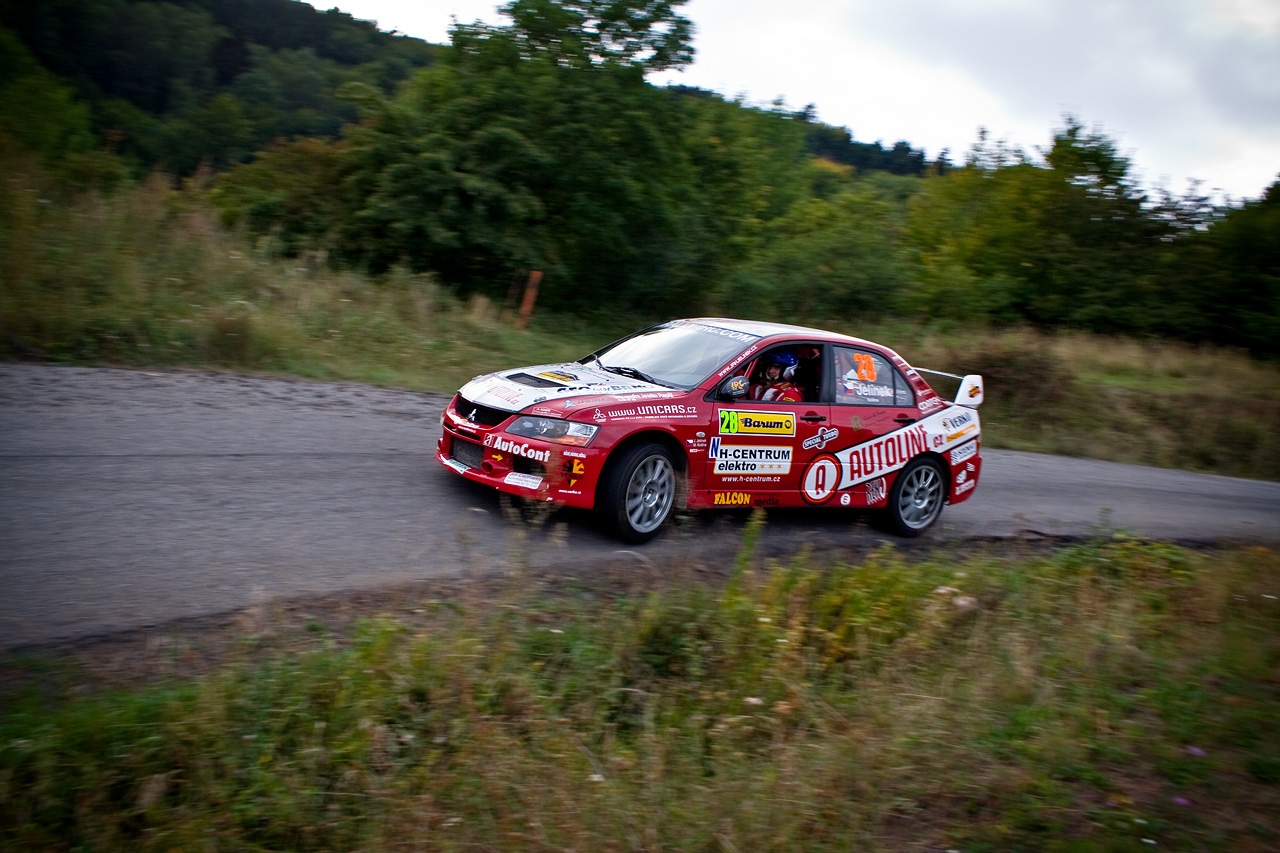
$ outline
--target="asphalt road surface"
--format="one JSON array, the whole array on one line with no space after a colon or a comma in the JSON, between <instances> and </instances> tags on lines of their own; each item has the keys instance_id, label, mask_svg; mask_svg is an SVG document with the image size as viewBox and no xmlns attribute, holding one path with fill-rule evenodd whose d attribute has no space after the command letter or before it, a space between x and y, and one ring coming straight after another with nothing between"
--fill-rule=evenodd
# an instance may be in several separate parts
<instances>
[{"instance_id":1,"label":"asphalt road surface","mask_svg":"<svg viewBox=\"0 0 1280 853\"><path fill-rule=\"evenodd\" d=\"M433 454L444 398L361 386L186 372L153 372L0 364L0 650L78 638L237 609L270 598L382 588L450 575L499 571L514 565L587 571L605 561L635 561L651 567L678 556L724 561L735 552L746 514L702 513L641 548L623 548L597 531L589 513L564 510L542 519L521 518L495 494L436 465ZM985 450L982 481L973 500L946 510L931 539L1087 534L1112 528L1174 541L1280 543L1280 484L1031 454ZM841 512L778 511L771 513L763 547L781 551L807 543L822 547L886 538Z\"/></svg>"}]
</instances>

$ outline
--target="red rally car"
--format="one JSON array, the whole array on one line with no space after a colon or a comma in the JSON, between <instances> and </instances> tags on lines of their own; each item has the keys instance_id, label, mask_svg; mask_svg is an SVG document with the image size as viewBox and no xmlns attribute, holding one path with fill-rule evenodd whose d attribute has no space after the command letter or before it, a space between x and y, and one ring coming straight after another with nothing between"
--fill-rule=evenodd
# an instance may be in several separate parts
<instances>
[{"instance_id":1,"label":"red rally car","mask_svg":"<svg viewBox=\"0 0 1280 853\"><path fill-rule=\"evenodd\" d=\"M460 390L444 411L437 460L464 477L519 497L597 510L614 533L626 542L645 542L679 508L825 506L876 510L890 529L902 536L918 536L937 521L943 506L971 498L981 471L979 406L984 399L981 375L962 376L955 402L942 400L917 372L889 348L861 339L810 328L762 322L706 318L672 321L639 331L575 362L505 370L473 379Z\"/></svg>"}]
</instances>

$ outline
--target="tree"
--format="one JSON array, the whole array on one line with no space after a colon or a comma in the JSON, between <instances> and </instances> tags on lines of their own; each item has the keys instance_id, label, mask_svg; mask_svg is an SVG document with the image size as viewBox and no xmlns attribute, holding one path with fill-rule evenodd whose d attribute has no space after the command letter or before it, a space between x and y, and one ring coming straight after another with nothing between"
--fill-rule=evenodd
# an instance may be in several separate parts
<instances>
[{"instance_id":1,"label":"tree","mask_svg":"<svg viewBox=\"0 0 1280 853\"><path fill-rule=\"evenodd\" d=\"M1227 210L1205 228L1187 233L1168 245L1163 267L1171 288L1179 297L1163 317L1165 333L1246 347L1273 357L1280 356L1280 180L1272 184L1261 198Z\"/></svg>"},{"instance_id":2,"label":"tree","mask_svg":"<svg viewBox=\"0 0 1280 853\"><path fill-rule=\"evenodd\" d=\"M686 65L693 61L692 23L675 12L687 0L513 0L499 11L513 21L511 27L459 26L453 33L454 45L465 51L475 51L482 42L497 39L510 39L524 58L547 58L555 64L582 68L609 64L636 65L647 71L661 71Z\"/></svg>"},{"instance_id":3,"label":"tree","mask_svg":"<svg viewBox=\"0 0 1280 853\"><path fill-rule=\"evenodd\" d=\"M969 277L976 284L967 302L969 308L1002 320L1022 319L1044 326L1068 325L1104 331L1147 332L1156 326L1162 309L1161 283L1155 279L1154 262L1168 227L1145 211L1145 198L1130 181L1128 160L1118 154L1113 143L1099 131L1088 131L1069 115L1039 164L1018 149L988 140L983 132L963 167L931 181L913 207L911 234L924 266L921 282L957 282ZM928 297L913 300L919 310L939 310Z\"/></svg>"},{"instance_id":4,"label":"tree","mask_svg":"<svg viewBox=\"0 0 1280 853\"><path fill-rule=\"evenodd\" d=\"M876 318L895 313L911 274L902 240L905 206L886 197L874 184L860 182L829 199L809 199L798 201L782 216L768 224L762 247L735 277L736 306L763 316L807 322L831 322L833 318Z\"/></svg>"},{"instance_id":5,"label":"tree","mask_svg":"<svg viewBox=\"0 0 1280 853\"><path fill-rule=\"evenodd\" d=\"M238 165L219 179L211 194L212 200L222 209L224 220L230 224L242 222L253 232L274 234L284 254L297 254L308 249L331 249L342 222L351 213L353 205L342 193L345 163L340 145L313 139L301 139L287 143L280 143L258 153L252 163Z\"/></svg>"},{"instance_id":6,"label":"tree","mask_svg":"<svg viewBox=\"0 0 1280 853\"><path fill-rule=\"evenodd\" d=\"M69 154L91 148L95 142L90 125L90 112L88 106L76 98L73 89L38 65L32 56L11 32L0 27L0 138L7 137L51 163Z\"/></svg>"}]
</instances>

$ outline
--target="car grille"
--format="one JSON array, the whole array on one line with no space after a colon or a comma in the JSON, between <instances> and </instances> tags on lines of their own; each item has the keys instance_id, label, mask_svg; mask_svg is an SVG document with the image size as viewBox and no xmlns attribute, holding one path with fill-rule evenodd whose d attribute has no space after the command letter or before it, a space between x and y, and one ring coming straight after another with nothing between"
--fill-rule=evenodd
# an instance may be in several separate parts
<instances>
[{"instance_id":1,"label":"car grille","mask_svg":"<svg viewBox=\"0 0 1280 853\"><path fill-rule=\"evenodd\" d=\"M512 464L513 469L519 473L529 474L542 477L545 477L547 473L545 465L540 462L521 457L513 457Z\"/></svg>"},{"instance_id":2,"label":"car grille","mask_svg":"<svg viewBox=\"0 0 1280 853\"><path fill-rule=\"evenodd\" d=\"M456 407L458 415L471 422L486 426L497 426L510 417L514 413L506 411L478 405L464 398L459 395Z\"/></svg>"},{"instance_id":3,"label":"car grille","mask_svg":"<svg viewBox=\"0 0 1280 853\"><path fill-rule=\"evenodd\" d=\"M462 439L454 436L451 441L450 456L456 461L470 468L479 468L483 458L483 449L480 444Z\"/></svg>"}]
</instances>

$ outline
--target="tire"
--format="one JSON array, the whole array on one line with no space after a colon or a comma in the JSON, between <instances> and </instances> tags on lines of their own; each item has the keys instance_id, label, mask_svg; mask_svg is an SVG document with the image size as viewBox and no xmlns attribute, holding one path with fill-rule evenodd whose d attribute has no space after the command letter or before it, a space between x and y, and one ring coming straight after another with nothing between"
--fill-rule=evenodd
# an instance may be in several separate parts
<instances>
[{"instance_id":1,"label":"tire","mask_svg":"<svg viewBox=\"0 0 1280 853\"><path fill-rule=\"evenodd\" d=\"M941 464L933 458L920 457L907 464L894 482L883 517L884 525L889 531L904 537L918 537L930 528L939 518L947 496L947 476Z\"/></svg>"},{"instance_id":2,"label":"tire","mask_svg":"<svg viewBox=\"0 0 1280 853\"><path fill-rule=\"evenodd\" d=\"M607 525L617 538L630 543L640 543L652 539L671 515L678 491L679 478L672 453L660 444L650 443L629 448L610 466L600 494L600 510Z\"/></svg>"}]
</instances>

